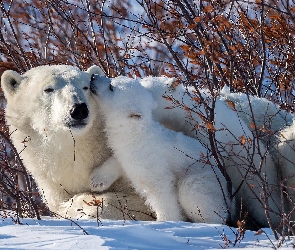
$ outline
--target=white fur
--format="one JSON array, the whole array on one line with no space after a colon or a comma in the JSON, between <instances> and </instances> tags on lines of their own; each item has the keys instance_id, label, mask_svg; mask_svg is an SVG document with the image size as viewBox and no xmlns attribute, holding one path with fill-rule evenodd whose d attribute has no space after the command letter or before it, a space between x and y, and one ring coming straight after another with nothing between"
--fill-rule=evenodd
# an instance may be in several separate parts
<instances>
[{"instance_id":1,"label":"white fur","mask_svg":"<svg viewBox=\"0 0 295 250\"><path fill-rule=\"evenodd\" d=\"M9 124L13 142L23 158L24 164L34 177L44 198L52 210L64 213L71 208L78 217L77 208L70 205L90 197L84 193L90 191L90 176L95 168L99 166L111 156L111 150L107 147L103 123L99 111L91 94L83 87L89 87L90 78L92 74L101 74L101 70L95 66L83 72L72 66L57 65L34 68L22 75L12 71L7 71L2 75L1 84L7 101L6 114L7 123ZM149 77L140 81L149 90L157 101L158 106L153 112L154 119L167 127L177 131L181 131L192 137L199 138L206 148L209 144L207 137L200 129L192 131L195 121L202 125L202 121L197 115L193 116L195 120L188 119L182 108L164 109L172 104L161 96L166 93L169 95L173 94L181 102L183 96L186 104L190 107L196 104L184 93L185 89L180 88L176 91L169 87L174 80L165 77L155 78ZM242 135L252 138L250 131L238 118L236 114L232 111L221 101L216 101L215 120L216 136L221 146L225 146L229 151L223 151L227 167L235 186L240 185L245 168L240 168L241 162L240 157L236 157L232 152L239 155L249 156L245 149L235 141ZM263 210L260 205L255 199L251 191L243 185L238 195L242 197L250 214L263 224L267 226ZM72 105L77 102L85 102L89 110L89 116L84 127L70 129L71 119L69 114ZM127 183L119 179L109 190L119 192L123 196L132 193ZM266 172L271 185L276 183L273 163L267 158L267 162L263 167L268 166ZM46 86L54 87L55 91L51 94L43 92ZM260 158L255 153L254 164L257 168L260 164ZM134 203L140 207L143 202L138 195ZM261 189L258 182L253 191L259 195ZM111 176L116 177L116 164L111 164L113 168ZM257 152L257 148L249 146L246 150ZM109 199L114 202L113 197L114 193L110 193ZM264 153L265 149L260 146L260 152ZM253 178L253 183L257 183L257 179ZM274 196L275 203L279 200ZM237 144L232 148L233 143Z\"/></svg>"},{"instance_id":2,"label":"white fur","mask_svg":"<svg viewBox=\"0 0 295 250\"><path fill-rule=\"evenodd\" d=\"M268 193L272 198L268 197L270 207L274 212L269 213L273 223L277 225L279 223L279 219L276 213L280 213L280 195L278 185L277 171L271 157L262 143L257 143L253 144L253 135L245 123L238 117L237 113L230 109L224 101L217 99L215 104L214 115L214 121L215 135L218 149L223 157L226 170L229 175L235 190L240 186L250 165L260 170L264 177L267 178L269 191ZM196 111L206 116L206 112L202 103L197 104L198 95L194 94L195 90L191 87L186 88L181 85L175 88L172 85L174 80L164 77L148 77L141 80L141 84L151 92L158 103L158 107L153 112L154 119L174 130L183 132L187 135L194 138L198 138L202 144L210 149L210 143L207 134L200 128L206 126ZM254 188L250 188L244 181L237 194L237 206L243 201L243 207L252 217L263 226L268 226L268 222L265 215L264 207L255 196L261 197L262 189L261 182L258 176L248 173L247 178L247 182ZM207 90L200 90L202 95L209 104L211 103L211 94L207 94ZM191 117L188 116L183 107L183 103L192 110ZM242 146L241 138L249 139L248 143ZM176 100L173 103L166 98L161 97L164 95ZM191 129L197 125L199 125L196 130ZM165 109L172 106L175 108ZM265 155L265 159L260 157ZM191 98L196 97L196 99Z\"/></svg>"},{"instance_id":3,"label":"white fur","mask_svg":"<svg viewBox=\"0 0 295 250\"><path fill-rule=\"evenodd\" d=\"M230 93L229 89L225 87L221 92L221 100L228 100L233 102L238 113L242 120L248 124L249 128L254 128L250 125L254 123L259 130L264 127L274 133L273 136L267 137L264 141L270 145L270 151L274 158L276 163L280 170L282 179L287 187L288 192L292 200L290 209L293 209L293 204L295 201L295 138L295 131L294 114L288 112L284 110L280 109L280 107L265 98L261 98L240 93ZM295 220L295 215L293 212L292 220Z\"/></svg>"},{"instance_id":4,"label":"white fur","mask_svg":"<svg viewBox=\"0 0 295 250\"><path fill-rule=\"evenodd\" d=\"M109 145L114 151L114 156L122 165L124 173L129 179L139 193L146 198L147 202L156 213L158 220L184 220L182 208L188 218L194 221L202 221L212 223L220 223L227 213L226 201L229 205L226 187L226 181L216 166L206 165L200 161L200 153L206 154L206 149L196 140L186 136L182 133L167 129L153 120L152 111L156 108L157 104L151 94L136 80L120 77L112 79L110 91L109 80L101 76L97 80L97 100L106 121L106 128ZM108 187L110 183L102 172L96 172L96 182L102 186ZM225 193L226 203L223 195ZM102 167L96 170L101 171ZM220 180L220 187L217 178Z\"/></svg>"},{"instance_id":5,"label":"white fur","mask_svg":"<svg viewBox=\"0 0 295 250\"><path fill-rule=\"evenodd\" d=\"M281 130L286 126L292 124L294 117L294 115L286 111L281 109L278 105L270 101L265 98L261 98L256 96L247 95L243 93L230 93L229 88L224 86L220 93L220 100L227 100L231 101L235 104L235 108L243 121L251 128L250 124L253 123L259 128L263 126L267 129L272 129L275 133Z\"/></svg>"},{"instance_id":6,"label":"white fur","mask_svg":"<svg viewBox=\"0 0 295 250\"><path fill-rule=\"evenodd\" d=\"M64 65L56 65L54 66L42 66L34 68L22 75L10 70L4 72L1 79L1 84L7 101L6 118L9 125L12 140L17 149L21 154L24 164L36 181L44 200L52 211L65 215L71 210L71 216L76 217L80 216L77 205L85 205L79 201L89 199L87 192L90 192L89 177L95 167L99 166L111 156L111 151L106 145L104 126L98 110L97 104L90 92L91 74L102 74L102 70L95 65L84 72L75 67ZM79 120L73 118L71 114L75 105L85 103L89 113L85 119ZM119 180L112 190L118 192L118 196L127 196L134 192L124 180ZM114 206L120 204L112 192L97 196L98 200L104 198L104 204L112 203ZM147 207L143 207L144 202L138 197L129 203L138 205L132 209L148 211ZM111 218L113 206L109 206L102 211ZM96 208L92 206L92 213L96 215Z\"/></svg>"},{"instance_id":7,"label":"white fur","mask_svg":"<svg viewBox=\"0 0 295 250\"><path fill-rule=\"evenodd\" d=\"M247 95L243 93L230 93L229 88L225 86L221 91L219 96L220 100L227 102L231 102L235 105L232 108L236 111L238 115L247 125L251 131L260 137L265 144L270 144L271 153L275 154L273 147L275 147L277 142L276 139L275 134L283 129L287 126L293 123L294 115L286 111L281 109L278 105L270 101L265 98L261 98L256 96Z\"/></svg>"},{"instance_id":8,"label":"white fur","mask_svg":"<svg viewBox=\"0 0 295 250\"><path fill-rule=\"evenodd\" d=\"M287 189L290 196L291 205L291 209L293 209L293 205L295 202L295 123L292 124L284 129L278 134L279 142L277 149L278 149L277 154L277 161L282 173L282 179L286 185L288 189ZM295 220L295 214L293 211L292 220Z\"/></svg>"}]
</instances>

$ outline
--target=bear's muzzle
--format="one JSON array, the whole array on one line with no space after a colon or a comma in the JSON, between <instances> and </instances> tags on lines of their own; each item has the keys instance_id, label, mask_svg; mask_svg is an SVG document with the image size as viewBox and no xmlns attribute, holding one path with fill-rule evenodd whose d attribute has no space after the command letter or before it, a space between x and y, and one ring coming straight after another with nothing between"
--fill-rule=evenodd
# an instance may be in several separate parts
<instances>
[{"instance_id":1,"label":"bear's muzzle","mask_svg":"<svg viewBox=\"0 0 295 250\"><path fill-rule=\"evenodd\" d=\"M82 104L75 104L73 108L70 113L71 116L74 120L81 121L87 118L89 114L89 111L87 105L84 103L80 103Z\"/></svg>"}]
</instances>

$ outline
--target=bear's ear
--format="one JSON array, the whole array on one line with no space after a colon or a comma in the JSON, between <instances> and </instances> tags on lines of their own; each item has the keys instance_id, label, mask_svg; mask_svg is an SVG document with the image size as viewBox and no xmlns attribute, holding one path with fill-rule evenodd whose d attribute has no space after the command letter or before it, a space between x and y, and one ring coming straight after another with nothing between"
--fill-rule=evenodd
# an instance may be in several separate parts
<instances>
[{"instance_id":1,"label":"bear's ear","mask_svg":"<svg viewBox=\"0 0 295 250\"><path fill-rule=\"evenodd\" d=\"M2 74L1 79L1 86L4 92L5 96L10 96L14 94L17 90L20 85L23 78L23 77L16 72L12 70L7 70Z\"/></svg>"},{"instance_id":2,"label":"bear's ear","mask_svg":"<svg viewBox=\"0 0 295 250\"><path fill-rule=\"evenodd\" d=\"M86 72L87 72L92 75L95 74L102 76L106 76L105 75L101 68L95 65L94 65L90 67L89 67Z\"/></svg>"}]
</instances>

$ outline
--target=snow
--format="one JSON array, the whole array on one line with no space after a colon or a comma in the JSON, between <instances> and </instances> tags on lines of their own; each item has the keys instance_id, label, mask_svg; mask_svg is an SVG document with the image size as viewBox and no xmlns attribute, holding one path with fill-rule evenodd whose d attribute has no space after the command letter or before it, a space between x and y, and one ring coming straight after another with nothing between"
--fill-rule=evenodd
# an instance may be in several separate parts
<instances>
[{"instance_id":1,"label":"snow","mask_svg":"<svg viewBox=\"0 0 295 250\"><path fill-rule=\"evenodd\" d=\"M22 219L23 225L15 224L9 219L5 219L0 222L0 249L85 249L89 250L94 249L138 249L142 250L165 249L173 250L200 249L222 249L225 245L223 238L225 234L227 239L234 241L236 229L224 225L197 223L181 222L114 221L112 220L104 220L100 221L92 220L79 220L74 221L49 217L43 217L40 221L32 219ZM270 229L263 229L264 233L257 235L252 231L246 231L245 237L234 246L230 243L229 248L249 249L269 249L273 246L271 242L276 243ZM293 248L293 240L289 239L281 249ZM85 235L84 231L88 232Z\"/></svg>"}]
</instances>

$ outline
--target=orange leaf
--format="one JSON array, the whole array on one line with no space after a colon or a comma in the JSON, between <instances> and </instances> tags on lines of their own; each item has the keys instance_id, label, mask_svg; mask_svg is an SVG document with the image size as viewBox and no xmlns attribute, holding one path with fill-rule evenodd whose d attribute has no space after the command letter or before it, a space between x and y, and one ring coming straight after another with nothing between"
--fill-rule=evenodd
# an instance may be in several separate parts
<instances>
[{"instance_id":1,"label":"orange leaf","mask_svg":"<svg viewBox=\"0 0 295 250\"><path fill-rule=\"evenodd\" d=\"M197 23L199 23L202 19L202 17L198 16L194 18L193 21Z\"/></svg>"},{"instance_id":2,"label":"orange leaf","mask_svg":"<svg viewBox=\"0 0 295 250\"><path fill-rule=\"evenodd\" d=\"M169 101L172 102L173 100L173 98L169 96L165 95L163 95L163 99L164 98Z\"/></svg>"},{"instance_id":3,"label":"orange leaf","mask_svg":"<svg viewBox=\"0 0 295 250\"><path fill-rule=\"evenodd\" d=\"M251 121L250 126L252 129L256 129L257 127L253 121L252 123Z\"/></svg>"},{"instance_id":4,"label":"orange leaf","mask_svg":"<svg viewBox=\"0 0 295 250\"><path fill-rule=\"evenodd\" d=\"M228 105L232 110L236 111L235 103L233 101L227 100L226 101Z\"/></svg>"},{"instance_id":5,"label":"orange leaf","mask_svg":"<svg viewBox=\"0 0 295 250\"><path fill-rule=\"evenodd\" d=\"M205 125L206 126L208 130L213 131L215 131L216 130L213 124L209 122L206 122Z\"/></svg>"},{"instance_id":6,"label":"orange leaf","mask_svg":"<svg viewBox=\"0 0 295 250\"><path fill-rule=\"evenodd\" d=\"M262 228L261 230L260 228L254 235L254 236L259 235L261 235L263 232Z\"/></svg>"},{"instance_id":7,"label":"orange leaf","mask_svg":"<svg viewBox=\"0 0 295 250\"><path fill-rule=\"evenodd\" d=\"M189 111L191 110L188 108L189 107L184 104L183 106L184 110Z\"/></svg>"},{"instance_id":8,"label":"orange leaf","mask_svg":"<svg viewBox=\"0 0 295 250\"><path fill-rule=\"evenodd\" d=\"M240 138L239 136L240 143L243 145L245 145L246 141L247 143L247 138L245 136L241 136Z\"/></svg>"},{"instance_id":9,"label":"orange leaf","mask_svg":"<svg viewBox=\"0 0 295 250\"><path fill-rule=\"evenodd\" d=\"M214 10L212 6L213 5L209 5L207 6L202 10L207 13L214 11L212 10Z\"/></svg>"},{"instance_id":10,"label":"orange leaf","mask_svg":"<svg viewBox=\"0 0 295 250\"><path fill-rule=\"evenodd\" d=\"M182 50L186 52L190 52L191 51L191 47L187 45L182 45L180 46Z\"/></svg>"},{"instance_id":11,"label":"orange leaf","mask_svg":"<svg viewBox=\"0 0 295 250\"><path fill-rule=\"evenodd\" d=\"M245 221L243 219L242 221L238 220L237 223L238 228L240 228L244 226L245 225Z\"/></svg>"},{"instance_id":12,"label":"orange leaf","mask_svg":"<svg viewBox=\"0 0 295 250\"><path fill-rule=\"evenodd\" d=\"M190 29L194 29L198 24L196 23L192 23L188 25L189 30Z\"/></svg>"},{"instance_id":13,"label":"orange leaf","mask_svg":"<svg viewBox=\"0 0 295 250\"><path fill-rule=\"evenodd\" d=\"M192 99L191 97L191 100L199 104L201 103L201 99L197 97L193 97Z\"/></svg>"},{"instance_id":14,"label":"orange leaf","mask_svg":"<svg viewBox=\"0 0 295 250\"><path fill-rule=\"evenodd\" d=\"M203 50L201 50L195 53L198 55L205 55L205 51Z\"/></svg>"}]
</instances>

